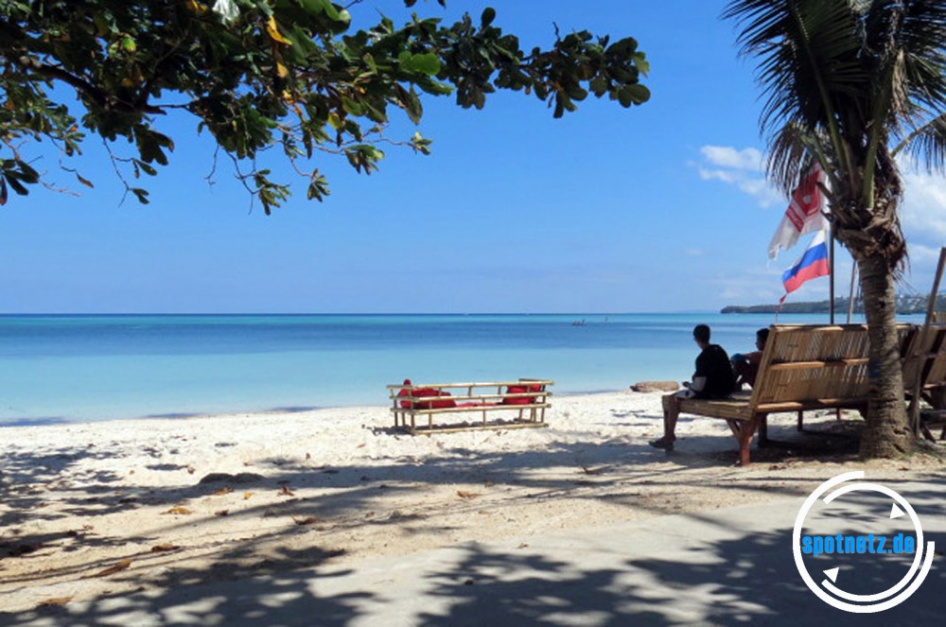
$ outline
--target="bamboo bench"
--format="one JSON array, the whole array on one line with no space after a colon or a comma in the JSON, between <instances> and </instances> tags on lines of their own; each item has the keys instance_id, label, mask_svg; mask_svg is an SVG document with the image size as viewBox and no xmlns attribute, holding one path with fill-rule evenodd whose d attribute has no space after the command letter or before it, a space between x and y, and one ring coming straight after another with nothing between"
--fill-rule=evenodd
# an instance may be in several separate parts
<instances>
[{"instance_id":1,"label":"bamboo bench","mask_svg":"<svg viewBox=\"0 0 946 627\"><path fill-rule=\"evenodd\" d=\"M741 466L750 464L750 444L753 436L758 430L760 443L767 440L767 416L772 413L797 412L800 426L804 411L824 409L847 409L866 410L868 393L868 358L869 342L866 324L851 325L772 325L762 356L755 385L750 394L736 393L730 398L719 400L689 399L681 400L681 412L726 420L739 445L739 459ZM907 353L915 328L908 325L899 325L902 356Z\"/></svg>"},{"instance_id":2,"label":"bamboo bench","mask_svg":"<svg viewBox=\"0 0 946 627\"><path fill-rule=\"evenodd\" d=\"M404 384L387 386L394 416L394 426L413 435L422 434L455 432L468 430L525 428L546 427L545 410L550 407L548 387L554 384L552 380L521 379L517 381L431 384ZM461 423L435 424L435 420L458 416L473 419ZM418 425L418 419L427 424Z\"/></svg>"}]
</instances>

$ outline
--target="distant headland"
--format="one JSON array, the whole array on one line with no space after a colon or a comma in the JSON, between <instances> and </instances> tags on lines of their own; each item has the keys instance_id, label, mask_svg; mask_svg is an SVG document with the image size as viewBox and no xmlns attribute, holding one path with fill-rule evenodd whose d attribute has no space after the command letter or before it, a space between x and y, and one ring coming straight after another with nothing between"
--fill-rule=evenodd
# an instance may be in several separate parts
<instances>
[{"instance_id":1,"label":"distant headland","mask_svg":"<svg viewBox=\"0 0 946 627\"><path fill-rule=\"evenodd\" d=\"M896 311L898 315L919 314L926 314L929 297L916 295L908 296L899 294L896 298ZM822 301L800 302L793 302L785 303L780 310L780 314L809 314L828 313L830 309L830 301L826 299ZM749 306L731 305L721 308L721 313L725 314L734 313L774 313L779 309L777 304L750 305ZM835 302L835 312L847 312L849 307L849 298L837 298ZM943 311L946 307L946 295L938 294L936 300L935 311ZM855 298L854 307L854 313L863 313L863 301Z\"/></svg>"}]
</instances>

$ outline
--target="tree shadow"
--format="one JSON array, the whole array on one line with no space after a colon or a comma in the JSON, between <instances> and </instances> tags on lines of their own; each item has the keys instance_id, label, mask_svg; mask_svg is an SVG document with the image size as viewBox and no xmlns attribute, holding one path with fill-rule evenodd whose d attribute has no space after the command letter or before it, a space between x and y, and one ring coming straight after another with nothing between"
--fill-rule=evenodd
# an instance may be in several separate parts
<instances>
[{"instance_id":1,"label":"tree shadow","mask_svg":"<svg viewBox=\"0 0 946 627\"><path fill-rule=\"evenodd\" d=\"M371 467L355 465L317 466L307 459L283 457L254 460L259 472L217 477L183 475L180 483L156 489L123 485L118 474L104 471L87 474L77 485L59 485L60 474L85 457L108 455L87 447L66 447L44 455L15 452L3 459L1 525L6 528L37 520L52 520L42 504L54 497L63 505L56 516L76 520L76 529L54 533L21 530L0 546L0 574L7 560L24 560L104 546L138 545L121 555L136 567L109 577L141 591L34 609L14 616L8 624L25 625L48 616L65 624L107 624L128 616L199 617L208 624L347 624L385 601L379 590L369 588L317 594L322 577L344 578L345 570L326 575L318 569L331 565L338 552L319 541L321 530L376 526L414 535L452 530L439 517L444 513L502 512L510 501L562 496L611 502L660 514L677 513L654 500L646 500L637 489L687 482L687 473L735 456L731 435L712 438L717 448L709 453L670 456L671 463L654 469L655 451L643 443L630 443L624 438L592 443L550 440L542 449L485 452L450 443L448 435L438 455L415 460L399 455ZM597 563L577 562L472 546L462 561L448 571L423 575L446 610L421 613L419 624L483 624L495 619L503 624L627 624L630 618L649 624L677 624L698 616L674 600L703 585L712 601L697 620L729 624L794 614L769 588L788 588L803 602L828 611L797 579L792 561L771 563L767 552L785 545L785 532L773 531L715 544L709 565L651 558ZM200 505L219 490L251 490L269 495L264 501L229 515L251 521L276 518L285 523L278 528L216 544L211 537L199 550L208 566L194 566L172 547L155 553L140 546L160 544L163 533L214 519L212 507ZM172 506L182 504L199 511L194 517L175 517L147 535L128 533L104 538L80 526L91 517L144 506ZM481 498L450 501L422 511L399 512L378 506L384 494L409 494L428 486L483 484ZM793 482L811 484L812 478L785 473L775 481L743 476L736 470L714 489L755 491L766 496L800 496ZM25 586L51 575L73 581L115 564L90 551L88 559L76 565L48 568L43 573L4 581ZM574 467L574 475L548 476L542 468ZM331 488L313 498L291 496L308 488ZM725 564L737 564L749 574L732 575ZM931 492L926 506L932 507L938 495ZM629 569L644 579L627 579ZM654 587L671 591L654 597Z\"/></svg>"},{"instance_id":2,"label":"tree shadow","mask_svg":"<svg viewBox=\"0 0 946 627\"><path fill-rule=\"evenodd\" d=\"M135 578L138 587L134 593L104 594L90 600L70 602L69 596L49 599L34 609L11 614L0 612L0 622L11 627L23 625L121 625L146 624L233 625L347 625L359 615L358 605L373 594L369 591L356 591L332 596L316 594L317 581L328 576L318 574L316 569L337 554L314 546L299 550L277 547L262 557L249 543L218 552L209 567L182 566L167 559L154 565L145 579ZM112 579L120 583L121 575Z\"/></svg>"},{"instance_id":3,"label":"tree shadow","mask_svg":"<svg viewBox=\"0 0 946 627\"><path fill-rule=\"evenodd\" d=\"M946 579L942 568L934 568L919 590L899 606L878 614L852 614L823 603L808 589L797 572L791 550L792 530L788 527L770 531L741 534L738 538L703 542L698 538L683 538L680 543L689 545L685 557L678 552L662 557L646 550L631 559L622 556L636 552L634 535L623 538L624 544L584 546L580 539L567 560L497 551L475 546L464 549L464 555L451 569L426 574L434 609L420 613L416 625L573 625L611 627L634 625L838 624L843 625L940 624L946 603L941 591ZM882 592L889 584L894 563L860 563L857 574L863 584ZM942 542L946 537L942 529L930 535Z\"/></svg>"},{"instance_id":4,"label":"tree shadow","mask_svg":"<svg viewBox=\"0 0 946 627\"><path fill-rule=\"evenodd\" d=\"M298 551L278 548L263 562L246 546L222 552L216 565L206 569L177 569L170 575L158 570L153 582L160 587L117 597L104 596L88 602L45 607L4 617L8 625L70 625L138 624L319 625L329 627L349 625L358 620L366 624L469 625L579 625L591 627L614 627L627 625L756 624L786 625L830 623L840 625L940 624L946 603L941 591L946 581L944 569L935 567L924 584L903 604L876 615L851 614L826 605L807 589L796 571L791 551L792 531L787 524L771 530L732 529L724 519L698 515L673 517L658 524L627 528L628 535L582 533L534 548L473 544L415 556L386 569L386 564L330 567L331 554L314 547ZM889 580L889 563L861 563L860 578L884 587ZM940 492L911 493L911 501L931 503L941 499ZM706 538L673 531L679 527L711 529ZM943 543L946 530L941 522L930 538ZM713 528L722 528L725 537L713 539ZM663 542L647 542L662 536Z\"/></svg>"}]
</instances>

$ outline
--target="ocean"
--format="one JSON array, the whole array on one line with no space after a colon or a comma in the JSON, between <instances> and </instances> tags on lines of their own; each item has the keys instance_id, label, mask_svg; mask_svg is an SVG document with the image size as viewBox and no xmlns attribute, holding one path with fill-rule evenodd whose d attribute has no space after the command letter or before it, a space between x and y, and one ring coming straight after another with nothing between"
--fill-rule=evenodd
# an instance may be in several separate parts
<instances>
[{"instance_id":1,"label":"ocean","mask_svg":"<svg viewBox=\"0 0 946 627\"><path fill-rule=\"evenodd\" d=\"M61 315L0 316L0 425L50 424L111 419L154 417L166 418L234 412L290 411L326 407L388 404L385 386L410 378L416 383L433 383L513 380L523 377L555 380L554 394L621 390L640 380L688 380L697 351L691 333L693 325L706 322L713 330L713 340L731 353L753 351L755 329L773 324L774 316L759 314L558 314L554 315ZM826 323L825 315L782 316L782 323Z\"/></svg>"}]
</instances>

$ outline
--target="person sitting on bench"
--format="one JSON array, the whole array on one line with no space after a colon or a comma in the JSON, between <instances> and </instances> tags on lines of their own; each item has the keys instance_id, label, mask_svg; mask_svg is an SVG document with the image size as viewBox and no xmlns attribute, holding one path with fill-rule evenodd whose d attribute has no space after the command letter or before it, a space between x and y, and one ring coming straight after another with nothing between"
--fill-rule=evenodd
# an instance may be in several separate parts
<instances>
[{"instance_id":1,"label":"person sitting on bench","mask_svg":"<svg viewBox=\"0 0 946 627\"><path fill-rule=\"evenodd\" d=\"M735 391L742 390L744 384L751 388L755 386L755 381L761 361L764 349L769 333L769 328L760 328L756 333L756 343L757 351L745 354L735 354L731 357L731 361L734 373L736 376Z\"/></svg>"},{"instance_id":2,"label":"person sitting on bench","mask_svg":"<svg viewBox=\"0 0 946 627\"><path fill-rule=\"evenodd\" d=\"M708 325L700 324L693 329L693 337L701 351L696 360L696 369L691 381L682 383L685 389L663 396L664 435L659 439L649 442L651 446L672 451L675 439L675 428L680 411L680 399L698 398L703 399L717 399L729 397L735 389L735 377L730 360L725 350L717 344L710 344L711 331Z\"/></svg>"}]
</instances>

